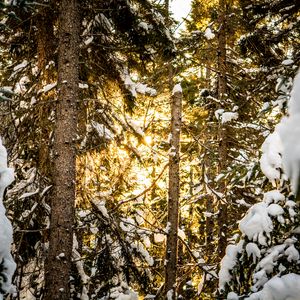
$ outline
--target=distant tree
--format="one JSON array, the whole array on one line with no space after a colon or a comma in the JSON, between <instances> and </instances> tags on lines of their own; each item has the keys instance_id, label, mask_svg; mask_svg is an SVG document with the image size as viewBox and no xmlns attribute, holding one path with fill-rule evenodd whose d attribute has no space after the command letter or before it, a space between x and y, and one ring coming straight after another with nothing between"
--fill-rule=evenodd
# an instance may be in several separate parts
<instances>
[{"instance_id":1,"label":"distant tree","mask_svg":"<svg viewBox=\"0 0 300 300\"><path fill-rule=\"evenodd\" d=\"M168 198L168 213L167 234L166 253L165 288L165 292L167 299L177 299L177 276L178 254L178 236L179 214L180 181L180 139L182 111L182 90L180 84L176 84L174 88L171 100L171 126L170 135L171 133L169 156L169 175Z\"/></svg>"}]
</instances>

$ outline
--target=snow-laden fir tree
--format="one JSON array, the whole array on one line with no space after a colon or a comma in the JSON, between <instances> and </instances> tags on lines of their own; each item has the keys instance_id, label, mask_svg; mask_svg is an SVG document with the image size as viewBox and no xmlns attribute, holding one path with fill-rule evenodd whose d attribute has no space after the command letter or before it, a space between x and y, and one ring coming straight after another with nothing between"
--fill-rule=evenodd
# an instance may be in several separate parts
<instances>
[{"instance_id":1,"label":"snow-laden fir tree","mask_svg":"<svg viewBox=\"0 0 300 300\"><path fill-rule=\"evenodd\" d=\"M6 211L3 202L3 197L5 188L14 180L14 174L13 169L7 167L7 153L0 138L0 300L2 300L5 294L13 292L12 277L16 268L16 265L10 251L11 251L11 245L13 241L13 231L12 226L9 220L6 215Z\"/></svg>"},{"instance_id":2,"label":"snow-laden fir tree","mask_svg":"<svg viewBox=\"0 0 300 300\"><path fill-rule=\"evenodd\" d=\"M241 235L237 244L227 246L226 254L222 261L219 276L219 289L221 296L233 300L241 299L258 300L295 300L299 299L300 289L300 275L299 214L298 201L295 201L294 196L297 192L299 169L299 154L297 142L299 134L300 98L300 75L298 74L295 79L288 107L289 116L284 118L271 134L267 137L262 146L262 155L260 161L262 171L276 189L266 192L262 201L252 206L239 224ZM291 193L287 174L292 184L292 191Z\"/></svg>"},{"instance_id":3,"label":"snow-laden fir tree","mask_svg":"<svg viewBox=\"0 0 300 300\"><path fill-rule=\"evenodd\" d=\"M53 136L54 116L54 101L57 97L57 81L58 13L61 1L40 1L18 5L20 1L7 1L3 11L3 32L0 43L4 71L1 85L15 95L9 106L2 102L1 106L5 111L9 108L13 114L5 114L8 119L13 118L17 122L16 126L4 126L0 129L11 147L13 163L17 171L15 186L8 192L11 200L8 208L13 211L14 226L23 230L16 233L16 248L21 262L16 272L16 280L19 284L18 297L33 297L40 298L44 281L44 259L47 247L50 209L50 196L53 192L51 175L56 176L51 163L54 153L48 145ZM141 74L145 75L152 72L156 63L175 58L175 47L172 35L165 24L161 5L146 1L111 0L113 1L80 1L80 42L77 49L80 54L79 79L80 99L77 103L80 115L78 144L80 144L80 152L77 157L85 161L84 156L107 147L112 141L132 152L136 151L123 136L123 131L139 135L123 112L123 106L128 110L133 110L139 94L153 96L156 92L145 84ZM83 209L88 217L84 218L82 226L90 227L92 222L88 218L93 218L95 226L99 226L99 232L91 244L89 235L86 239L81 229L76 234L79 246L73 250L74 258L72 269L71 297L110 298L123 293L132 294L127 285L137 282L143 292L152 292L146 272L140 261L151 265L152 261L142 247L140 241L142 234L127 233L119 225L124 214L123 208L106 207L114 212L112 219L105 219L92 204L92 200L103 202L104 198L84 197L85 203L79 199L77 209ZM117 111L111 101L115 97L114 92L123 96L124 104L119 100L120 107ZM101 134L101 128L106 132L111 132L109 139ZM28 282L35 287L28 291ZM85 196L88 188L83 183ZM117 190L120 191L122 186L118 184ZM91 277L87 282L85 274ZM130 74L139 75L137 79ZM110 192L109 197L116 198Z\"/></svg>"}]
</instances>

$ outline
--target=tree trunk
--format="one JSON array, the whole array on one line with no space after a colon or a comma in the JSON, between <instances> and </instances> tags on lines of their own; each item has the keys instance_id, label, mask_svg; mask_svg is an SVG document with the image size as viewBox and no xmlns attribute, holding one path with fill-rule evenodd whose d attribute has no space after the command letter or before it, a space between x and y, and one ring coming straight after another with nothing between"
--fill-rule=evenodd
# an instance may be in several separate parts
<instances>
[{"instance_id":1,"label":"tree trunk","mask_svg":"<svg viewBox=\"0 0 300 300\"><path fill-rule=\"evenodd\" d=\"M54 158L53 173L53 193L51 201L51 216L50 227L49 250L45 266L45 300L70 300L69 280L71 267L71 261L73 238L72 226L73 226L75 198L76 156L75 142L76 138L77 117L76 114L76 102L78 99L78 73L79 51L78 47L79 41L79 27L78 4L76 0L62 0L60 4L59 35L58 64L58 100L56 108L56 122L54 132L53 154Z\"/></svg>"},{"instance_id":2,"label":"tree trunk","mask_svg":"<svg viewBox=\"0 0 300 300\"><path fill-rule=\"evenodd\" d=\"M45 6L41 6L35 19L38 32L37 37L37 56L39 77L38 78L37 90L41 90L45 85L50 84L56 81L56 75L51 68L46 68L49 62L54 59L54 55L57 41L54 34L54 26L55 18L52 13L52 8ZM46 101L51 100L45 105L40 105L36 108L38 111L38 125L39 129L36 134L36 141L38 148L38 169L41 176L48 177L52 176L49 174L51 169L50 164L50 156L49 137L53 128L51 118L49 118L54 106L52 103L53 97L53 93L39 94L39 101Z\"/></svg>"},{"instance_id":3,"label":"tree trunk","mask_svg":"<svg viewBox=\"0 0 300 300\"><path fill-rule=\"evenodd\" d=\"M220 101L224 100L226 93L227 88L226 71L226 0L219 0L219 24L220 28L218 34L218 97ZM226 197L226 184L224 183L219 185L219 191L224 194L224 198L219 199L218 206L219 213L218 218L218 236L219 240L218 245L218 253L220 257L224 256L227 242L227 205L225 195ZM219 173L225 170L228 164L228 152L227 131L226 124L221 124L218 132L220 144L219 145Z\"/></svg>"},{"instance_id":4,"label":"tree trunk","mask_svg":"<svg viewBox=\"0 0 300 300\"><path fill-rule=\"evenodd\" d=\"M180 133L181 125L182 103L182 91L177 91L172 95L171 104L171 132L172 136L171 141L171 146L169 158L169 178L168 201L168 224L167 226L168 230L166 252L165 294L169 295L168 299L176 299L176 283L177 271L178 249L178 230L179 208L180 178L179 174L180 152Z\"/></svg>"},{"instance_id":5,"label":"tree trunk","mask_svg":"<svg viewBox=\"0 0 300 300\"><path fill-rule=\"evenodd\" d=\"M36 17L37 28L38 32L37 48L38 56L38 67L39 71L48 72L45 69L46 66L53 57L53 54L55 50L55 45L54 24L54 18L49 7L45 7L41 6Z\"/></svg>"}]
</instances>

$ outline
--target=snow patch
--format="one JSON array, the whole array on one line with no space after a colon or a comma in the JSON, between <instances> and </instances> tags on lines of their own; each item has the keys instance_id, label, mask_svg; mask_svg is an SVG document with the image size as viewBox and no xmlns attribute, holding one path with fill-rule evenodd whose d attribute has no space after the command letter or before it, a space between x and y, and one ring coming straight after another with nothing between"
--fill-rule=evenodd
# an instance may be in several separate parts
<instances>
[{"instance_id":1,"label":"snow patch","mask_svg":"<svg viewBox=\"0 0 300 300\"><path fill-rule=\"evenodd\" d=\"M270 280L265 284L263 289L261 293L260 300L299 300L300 290L300 275L292 273L288 274L281 277L275 277Z\"/></svg>"},{"instance_id":2,"label":"snow patch","mask_svg":"<svg viewBox=\"0 0 300 300\"><path fill-rule=\"evenodd\" d=\"M282 145L281 140L279 134L275 131L267 137L262 146L262 155L260 161L260 166L262 171L272 184L275 185L275 181L280 179L280 170L282 167L282 159L281 155L282 151Z\"/></svg>"},{"instance_id":3,"label":"snow patch","mask_svg":"<svg viewBox=\"0 0 300 300\"><path fill-rule=\"evenodd\" d=\"M244 218L240 222L239 227L242 233L246 235L250 240L257 241L259 242L259 244L267 246L266 239L264 234L269 234L273 229L273 224L271 219L268 213L268 208L267 204L262 202L263 203L258 203L252 206L249 210Z\"/></svg>"},{"instance_id":4,"label":"snow patch","mask_svg":"<svg viewBox=\"0 0 300 300\"><path fill-rule=\"evenodd\" d=\"M181 84L176 84L173 89L172 91L172 95L174 95L176 93L182 93L182 89Z\"/></svg>"},{"instance_id":5,"label":"snow patch","mask_svg":"<svg viewBox=\"0 0 300 300\"><path fill-rule=\"evenodd\" d=\"M16 269L16 265L11 254L11 245L13 241L13 229L11 224L9 220L5 215L6 211L3 202L3 197L4 191L7 186L13 182L14 178L14 173L13 169L7 167L7 153L5 148L2 143L2 141L0 138L0 263L1 269L0 267L1 278L6 280L1 280L0 283L1 290L5 293L13 293L15 288L12 284L12 277ZM0 293L0 298L2 296Z\"/></svg>"},{"instance_id":6,"label":"snow patch","mask_svg":"<svg viewBox=\"0 0 300 300\"><path fill-rule=\"evenodd\" d=\"M243 243L242 241L235 245L228 245L226 249L226 253L222 260L221 261L221 265L219 275L219 288L220 290L224 290L226 283L230 281L232 277L231 271L234 267L236 265L238 252L239 253L240 252L242 248Z\"/></svg>"},{"instance_id":7,"label":"snow patch","mask_svg":"<svg viewBox=\"0 0 300 300\"><path fill-rule=\"evenodd\" d=\"M211 28L208 27L208 29L207 27L204 33L205 38L209 40L213 39L215 36L216 35L212 32Z\"/></svg>"},{"instance_id":8,"label":"snow patch","mask_svg":"<svg viewBox=\"0 0 300 300\"><path fill-rule=\"evenodd\" d=\"M288 106L289 117L283 118L280 124L275 128L279 133L282 143L282 154L283 168L285 172L289 177L291 181L293 192L296 193L298 188L298 184L300 165L300 143L298 142L300 134L300 73L299 71L295 78L290 100Z\"/></svg>"}]
</instances>

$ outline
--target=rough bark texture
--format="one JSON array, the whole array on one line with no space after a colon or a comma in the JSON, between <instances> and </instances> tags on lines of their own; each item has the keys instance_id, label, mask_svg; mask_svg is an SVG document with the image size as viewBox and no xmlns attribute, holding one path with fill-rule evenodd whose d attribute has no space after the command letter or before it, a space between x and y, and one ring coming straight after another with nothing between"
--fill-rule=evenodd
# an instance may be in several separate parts
<instances>
[{"instance_id":1,"label":"rough bark texture","mask_svg":"<svg viewBox=\"0 0 300 300\"><path fill-rule=\"evenodd\" d=\"M226 0L219 0L219 20L220 28L218 34L218 97L220 100L224 99L226 92L227 88L226 71ZM224 183L218 187L219 191L224 194L224 198L219 199L218 206L219 211L218 220L219 239L218 246L218 254L222 257L224 256L227 242L227 205L225 195L226 197L226 187ZM219 147L219 172L225 170L228 164L228 158L227 131L226 124L224 125L221 124L219 128L219 134L218 132L220 142Z\"/></svg>"},{"instance_id":2,"label":"rough bark texture","mask_svg":"<svg viewBox=\"0 0 300 300\"><path fill-rule=\"evenodd\" d=\"M182 103L182 92L177 92L172 96L171 109L171 132L172 136L171 143L171 148L169 162L169 178L168 201L168 230L166 252L166 260L165 293L169 293L173 297L168 299L176 299L176 281L177 271L178 249L178 225L179 209L180 179L179 174L180 152L180 135L181 125Z\"/></svg>"},{"instance_id":3,"label":"rough bark texture","mask_svg":"<svg viewBox=\"0 0 300 300\"><path fill-rule=\"evenodd\" d=\"M37 26L38 34L37 38L38 38L37 42L38 60L38 66L39 70L43 70L48 62L53 59L55 48L55 42L54 27L53 25L54 19L50 9L46 7L41 6L36 17Z\"/></svg>"},{"instance_id":4,"label":"rough bark texture","mask_svg":"<svg viewBox=\"0 0 300 300\"><path fill-rule=\"evenodd\" d=\"M78 6L76 0L62 0L60 6L59 33L58 68L58 100L56 108L56 123L54 133L53 156L54 154L53 177L53 196L51 200L51 214L50 231L49 250L45 266L45 300L70 300L69 282L73 237L72 229L74 216L75 192L75 181L76 151L75 147L77 120L76 113L76 103L78 99L78 71L79 51L78 47L79 27Z\"/></svg>"},{"instance_id":5,"label":"rough bark texture","mask_svg":"<svg viewBox=\"0 0 300 300\"><path fill-rule=\"evenodd\" d=\"M35 19L38 32L37 39L37 49L38 67L39 75L37 85L38 83L38 90L42 89L44 85L50 84L56 81L55 74L53 71L46 67L50 60L54 60L56 45L57 41L54 34L54 19L52 12L52 8L41 6ZM40 105L38 108L38 125L39 129L36 133L36 140L38 148L38 168L39 172L42 176L49 177L50 168L50 154L49 139L52 129L52 123L49 117L53 109L52 100L53 94L49 93L39 95L38 99L45 101L50 100L47 105ZM43 4L47 4L45 0Z\"/></svg>"}]
</instances>

